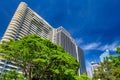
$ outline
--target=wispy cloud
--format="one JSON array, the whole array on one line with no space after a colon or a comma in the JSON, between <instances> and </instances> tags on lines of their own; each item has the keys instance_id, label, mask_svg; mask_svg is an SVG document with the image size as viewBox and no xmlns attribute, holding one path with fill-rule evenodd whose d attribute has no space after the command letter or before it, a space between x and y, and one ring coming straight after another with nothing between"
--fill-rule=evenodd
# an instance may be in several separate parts
<instances>
[{"instance_id":1,"label":"wispy cloud","mask_svg":"<svg viewBox=\"0 0 120 80\"><path fill-rule=\"evenodd\" d=\"M76 38L74 39L77 44L80 45L82 42L83 44L83 39L81 38Z\"/></svg>"},{"instance_id":2,"label":"wispy cloud","mask_svg":"<svg viewBox=\"0 0 120 80\"><path fill-rule=\"evenodd\" d=\"M116 51L116 48L120 45L120 41L114 41L113 43L109 44L103 44L100 42L96 43L92 42L94 43L90 43L86 45L80 46L85 50L97 50L104 51L108 49L108 50L112 51Z\"/></svg>"},{"instance_id":3,"label":"wispy cloud","mask_svg":"<svg viewBox=\"0 0 120 80\"><path fill-rule=\"evenodd\" d=\"M101 46L98 48L96 49L103 51L107 49L111 51L116 51L117 46L120 44L120 42L118 41L113 42L112 44L108 44Z\"/></svg>"},{"instance_id":4,"label":"wispy cloud","mask_svg":"<svg viewBox=\"0 0 120 80\"><path fill-rule=\"evenodd\" d=\"M104 51L108 49L108 50L113 51L115 51L117 46L119 46L120 45L120 41L114 41L113 43L109 44L102 44L101 42L95 43L90 43L86 45L83 46L84 50L94 50L92 49L97 50ZM91 64L90 60L86 60L86 65L87 71L91 72L90 73L91 78L92 77ZM115 55L116 55L116 54L115 53ZM94 59L94 61L95 61L95 60Z\"/></svg>"},{"instance_id":5,"label":"wispy cloud","mask_svg":"<svg viewBox=\"0 0 120 80\"><path fill-rule=\"evenodd\" d=\"M98 42L100 43L91 43L83 46L82 48L85 50L91 50L99 48L97 47L102 43Z\"/></svg>"}]
</instances>

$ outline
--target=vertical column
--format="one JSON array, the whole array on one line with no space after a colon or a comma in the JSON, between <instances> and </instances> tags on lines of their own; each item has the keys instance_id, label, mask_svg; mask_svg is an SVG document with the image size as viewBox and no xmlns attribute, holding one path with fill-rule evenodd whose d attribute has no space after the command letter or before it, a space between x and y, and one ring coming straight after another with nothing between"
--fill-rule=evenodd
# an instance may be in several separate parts
<instances>
[{"instance_id":1,"label":"vertical column","mask_svg":"<svg viewBox=\"0 0 120 80\"><path fill-rule=\"evenodd\" d=\"M78 50L78 46L76 45L75 44L76 48L76 50L77 60L80 64L79 58L79 54L78 56L79 53ZM80 75L80 68L82 67L79 67L78 72L79 77Z\"/></svg>"}]
</instances>

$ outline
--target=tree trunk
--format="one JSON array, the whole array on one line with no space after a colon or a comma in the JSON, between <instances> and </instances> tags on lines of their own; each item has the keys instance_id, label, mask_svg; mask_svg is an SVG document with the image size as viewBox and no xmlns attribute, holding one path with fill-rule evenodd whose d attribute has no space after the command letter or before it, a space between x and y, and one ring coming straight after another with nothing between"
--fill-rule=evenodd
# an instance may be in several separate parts
<instances>
[{"instance_id":1,"label":"tree trunk","mask_svg":"<svg viewBox=\"0 0 120 80\"><path fill-rule=\"evenodd\" d=\"M29 75L29 79L32 80L32 70L30 65Z\"/></svg>"}]
</instances>

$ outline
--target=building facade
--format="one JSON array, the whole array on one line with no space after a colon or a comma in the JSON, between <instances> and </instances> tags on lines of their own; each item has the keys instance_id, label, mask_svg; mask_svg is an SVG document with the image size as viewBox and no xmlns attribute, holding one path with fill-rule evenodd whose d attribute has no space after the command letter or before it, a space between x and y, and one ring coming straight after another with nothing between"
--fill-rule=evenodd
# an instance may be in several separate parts
<instances>
[{"instance_id":1,"label":"building facade","mask_svg":"<svg viewBox=\"0 0 120 80\"><path fill-rule=\"evenodd\" d=\"M80 64L80 74L86 73L87 71L86 72L86 67L85 63L84 54L83 50L79 47L77 45L78 57Z\"/></svg>"},{"instance_id":2,"label":"building facade","mask_svg":"<svg viewBox=\"0 0 120 80\"><path fill-rule=\"evenodd\" d=\"M3 40L8 40L8 38L10 38L16 40L20 39L21 38L26 35L31 34L36 34L41 37L44 38L46 38L52 40L53 36L52 38L53 34L53 30L52 26L51 26L43 19L36 13L28 7L26 3L22 2L21 2L18 7L9 25L8 26L8 27L2 39Z\"/></svg>"},{"instance_id":3,"label":"building facade","mask_svg":"<svg viewBox=\"0 0 120 80\"><path fill-rule=\"evenodd\" d=\"M58 27L60 28L55 29L54 34L54 42L59 45L63 47L65 50L65 51L69 53L73 56L77 58L77 59L80 63L80 67L78 71L78 73L79 75L85 73L86 73L86 68L85 64L84 53L82 49L76 45L75 41L74 41L70 35L63 27Z\"/></svg>"},{"instance_id":4,"label":"building facade","mask_svg":"<svg viewBox=\"0 0 120 80\"><path fill-rule=\"evenodd\" d=\"M90 79L91 77L91 75L89 70L87 70L87 75Z\"/></svg>"},{"instance_id":5,"label":"building facade","mask_svg":"<svg viewBox=\"0 0 120 80\"><path fill-rule=\"evenodd\" d=\"M21 2L18 7L9 25L8 26L8 27L2 39L2 41L9 41L9 38L16 40L17 40L23 37L24 36L31 34L35 34L45 39L48 39L57 44L63 47L65 51L69 53L73 56L77 58L77 59L80 63L80 70L78 71L79 75L83 73L86 73L85 61L84 60L84 55L83 50L82 52L80 48L78 48L78 47L68 32L62 27L57 28L57 29L54 28L50 25L35 12L27 6L27 4L23 2Z\"/></svg>"},{"instance_id":6,"label":"building facade","mask_svg":"<svg viewBox=\"0 0 120 80\"><path fill-rule=\"evenodd\" d=\"M92 75L93 75L95 71L98 71L98 66L99 68L100 64L95 62L91 62Z\"/></svg>"},{"instance_id":7,"label":"building facade","mask_svg":"<svg viewBox=\"0 0 120 80\"><path fill-rule=\"evenodd\" d=\"M54 30L57 30L55 31L56 33L54 35L55 39L56 38L54 42L59 45L63 47L65 50L65 51L69 53L73 56L77 58L76 45L76 44L73 40L70 35L63 27L60 27Z\"/></svg>"},{"instance_id":8,"label":"building facade","mask_svg":"<svg viewBox=\"0 0 120 80\"><path fill-rule=\"evenodd\" d=\"M3 58L2 59L2 55L4 54L0 53L0 75L5 72L11 70L15 70L20 73L22 73L19 68L20 67L14 66L16 65L12 62L8 61Z\"/></svg>"},{"instance_id":9,"label":"building facade","mask_svg":"<svg viewBox=\"0 0 120 80\"><path fill-rule=\"evenodd\" d=\"M105 52L100 55L100 61L103 62L106 60L108 60L109 54L109 50L106 50Z\"/></svg>"}]
</instances>

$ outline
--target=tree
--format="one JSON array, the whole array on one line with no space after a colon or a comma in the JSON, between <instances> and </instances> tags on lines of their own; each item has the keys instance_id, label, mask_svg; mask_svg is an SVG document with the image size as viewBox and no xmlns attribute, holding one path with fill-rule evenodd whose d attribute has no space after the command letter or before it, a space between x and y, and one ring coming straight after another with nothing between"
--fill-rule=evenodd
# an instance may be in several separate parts
<instances>
[{"instance_id":1,"label":"tree","mask_svg":"<svg viewBox=\"0 0 120 80\"><path fill-rule=\"evenodd\" d=\"M34 79L39 80L50 80L54 79L57 80L61 80L65 79L68 80L72 80L77 73L79 63L77 62L76 58L75 58L68 53L66 53L62 47L57 45L53 43L48 40L45 40L35 35L28 35L19 40L10 40L10 42L5 42L5 41L0 45L1 49L0 53L1 52L4 53L4 58L15 63L17 67L18 66L19 66L23 73L26 78L28 75L30 80Z\"/></svg>"},{"instance_id":2,"label":"tree","mask_svg":"<svg viewBox=\"0 0 120 80\"><path fill-rule=\"evenodd\" d=\"M75 76L75 80L92 80L85 74L83 74L79 76Z\"/></svg>"},{"instance_id":3,"label":"tree","mask_svg":"<svg viewBox=\"0 0 120 80\"><path fill-rule=\"evenodd\" d=\"M98 80L96 79L105 80L111 80L111 76L113 80L114 75L113 77L112 73L111 69L112 71L112 63L106 60L105 62L104 60L103 64L102 62L98 68L98 70L94 72L93 80Z\"/></svg>"},{"instance_id":4,"label":"tree","mask_svg":"<svg viewBox=\"0 0 120 80\"><path fill-rule=\"evenodd\" d=\"M120 46L118 48L117 46L117 50L116 53L120 54Z\"/></svg>"},{"instance_id":5,"label":"tree","mask_svg":"<svg viewBox=\"0 0 120 80\"><path fill-rule=\"evenodd\" d=\"M15 71L8 71L2 74L2 78L0 80L24 80L24 79L23 75ZM26 80L27 80L27 79L26 78Z\"/></svg>"},{"instance_id":6,"label":"tree","mask_svg":"<svg viewBox=\"0 0 120 80\"><path fill-rule=\"evenodd\" d=\"M105 80L120 80L120 56L111 56L110 55L109 60L105 61L103 63L102 62L100 67L98 67L98 71L96 72L95 73L93 77L93 80L98 80L96 79ZM118 47L116 52L119 54L120 54L120 47Z\"/></svg>"}]
</instances>

